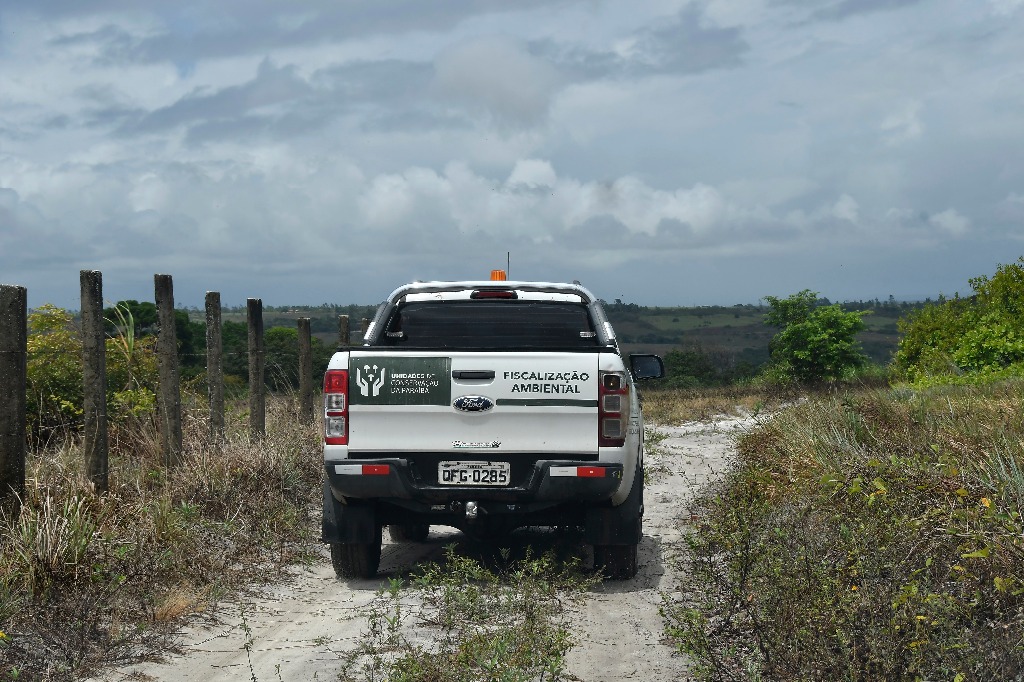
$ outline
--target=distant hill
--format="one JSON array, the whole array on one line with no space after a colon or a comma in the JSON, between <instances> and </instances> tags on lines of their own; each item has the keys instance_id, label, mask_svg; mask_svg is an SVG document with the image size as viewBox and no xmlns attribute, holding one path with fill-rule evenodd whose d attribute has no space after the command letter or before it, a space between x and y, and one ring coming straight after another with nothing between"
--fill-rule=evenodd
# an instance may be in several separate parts
<instances>
[{"instance_id":1,"label":"distant hill","mask_svg":"<svg viewBox=\"0 0 1024 682\"><path fill-rule=\"evenodd\" d=\"M605 304L605 308L623 346L630 352L655 352L661 354L679 348L724 352L758 367L768 360L768 343L778 330L762 324L767 307L750 305L686 307L650 307L618 302ZM864 318L868 329L858 337L865 351L874 363L888 364L900 341L896 320L925 304L890 301L861 301L847 302L840 304L846 311L863 310L872 312ZM827 298L819 302L828 306Z\"/></svg>"},{"instance_id":2,"label":"distant hill","mask_svg":"<svg viewBox=\"0 0 1024 682\"><path fill-rule=\"evenodd\" d=\"M634 303L605 302L604 307L616 330L621 344L627 352L654 352L663 355L673 349L702 349L709 352L724 353L757 367L768 360L768 343L777 331L762 324L767 307L744 304L729 306L667 307L642 306ZM351 339L356 342L360 335L360 320L373 318L376 305L345 305L323 304L318 306L281 306L264 308L264 327L295 326L297 318L310 317L312 333L330 346L338 342L338 315L349 314ZM866 310L872 313L864 318L868 328L859 337L866 354L876 363L888 364L899 342L897 320L925 304L890 300L854 301L840 304L846 310ZM223 319L245 323L245 307L224 308ZM201 311L192 311L193 319L201 321ZM821 299L822 304L829 304L828 299Z\"/></svg>"}]
</instances>

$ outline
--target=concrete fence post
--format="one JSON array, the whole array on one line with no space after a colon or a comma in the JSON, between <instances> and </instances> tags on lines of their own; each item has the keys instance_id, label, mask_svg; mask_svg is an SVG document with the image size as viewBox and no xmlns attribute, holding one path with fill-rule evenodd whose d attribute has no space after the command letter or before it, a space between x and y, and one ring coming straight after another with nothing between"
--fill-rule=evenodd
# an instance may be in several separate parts
<instances>
[{"instance_id":1,"label":"concrete fence post","mask_svg":"<svg viewBox=\"0 0 1024 682\"><path fill-rule=\"evenodd\" d=\"M338 321L339 341L339 349L347 349L350 345L350 324L348 315L339 315Z\"/></svg>"},{"instance_id":2,"label":"concrete fence post","mask_svg":"<svg viewBox=\"0 0 1024 682\"><path fill-rule=\"evenodd\" d=\"M249 378L249 387L250 431L253 438L262 438L266 431L265 398L265 359L262 299L248 298L247 303Z\"/></svg>"},{"instance_id":3,"label":"concrete fence post","mask_svg":"<svg viewBox=\"0 0 1024 682\"><path fill-rule=\"evenodd\" d=\"M313 399L314 395L312 355L311 323L310 318L303 317L298 319L297 323L298 329L299 373L300 419L305 423L312 423L314 414Z\"/></svg>"},{"instance_id":4,"label":"concrete fence post","mask_svg":"<svg viewBox=\"0 0 1024 682\"><path fill-rule=\"evenodd\" d=\"M25 487L26 450L27 333L27 290L21 286L0 285L0 509L14 519L18 516Z\"/></svg>"},{"instance_id":5,"label":"concrete fence post","mask_svg":"<svg viewBox=\"0 0 1024 682\"><path fill-rule=\"evenodd\" d=\"M174 466L181 462L183 455L183 444L179 372L173 292L173 283L171 275L159 274L154 276L155 288L155 299L158 315L159 328L157 346L159 376L158 409L162 455L165 466Z\"/></svg>"},{"instance_id":6,"label":"concrete fence post","mask_svg":"<svg viewBox=\"0 0 1024 682\"><path fill-rule=\"evenodd\" d=\"M108 431L105 327L103 315L102 272L94 270L82 270L80 274L82 331L83 337L83 445L87 475L98 494L108 491Z\"/></svg>"},{"instance_id":7,"label":"concrete fence post","mask_svg":"<svg viewBox=\"0 0 1024 682\"><path fill-rule=\"evenodd\" d=\"M222 328L222 314L220 292L206 292L205 305L206 319L207 377L210 417L210 442L214 449L221 446L225 438L225 415Z\"/></svg>"}]
</instances>

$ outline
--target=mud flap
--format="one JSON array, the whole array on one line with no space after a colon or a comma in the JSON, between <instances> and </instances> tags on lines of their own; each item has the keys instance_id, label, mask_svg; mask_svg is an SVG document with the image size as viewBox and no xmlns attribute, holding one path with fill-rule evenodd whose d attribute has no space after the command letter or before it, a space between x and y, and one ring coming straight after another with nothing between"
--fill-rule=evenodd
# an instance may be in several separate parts
<instances>
[{"instance_id":1,"label":"mud flap","mask_svg":"<svg viewBox=\"0 0 1024 682\"><path fill-rule=\"evenodd\" d=\"M618 507L610 508L597 508L587 510L585 524L584 541L589 544L596 545L629 545L639 543L642 537L642 523L637 509L630 515L621 508L627 506L628 502Z\"/></svg>"},{"instance_id":2,"label":"mud flap","mask_svg":"<svg viewBox=\"0 0 1024 682\"><path fill-rule=\"evenodd\" d=\"M630 492L626 500L618 507L596 507L587 509L585 517L584 542L594 545L631 545L639 543L642 537L643 481L642 471L638 470L635 474Z\"/></svg>"},{"instance_id":3,"label":"mud flap","mask_svg":"<svg viewBox=\"0 0 1024 682\"><path fill-rule=\"evenodd\" d=\"M370 543L379 538L376 519L373 506L363 505L342 504L334 498L329 483L325 481L323 485L323 508L322 541L326 543Z\"/></svg>"}]
</instances>

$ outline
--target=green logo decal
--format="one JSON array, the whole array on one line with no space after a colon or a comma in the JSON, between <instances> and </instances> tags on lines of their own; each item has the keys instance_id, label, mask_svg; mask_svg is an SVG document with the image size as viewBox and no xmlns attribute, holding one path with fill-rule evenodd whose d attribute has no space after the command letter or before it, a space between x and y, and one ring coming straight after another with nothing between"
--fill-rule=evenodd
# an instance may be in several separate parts
<instances>
[{"instance_id":1,"label":"green logo decal","mask_svg":"<svg viewBox=\"0 0 1024 682\"><path fill-rule=\"evenodd\" d=\"M376 357L363 356L350 358L349 377L349 395L352 405L449 405L451 401L451 359L435 357Z\"/></svg>"}]
</instances>

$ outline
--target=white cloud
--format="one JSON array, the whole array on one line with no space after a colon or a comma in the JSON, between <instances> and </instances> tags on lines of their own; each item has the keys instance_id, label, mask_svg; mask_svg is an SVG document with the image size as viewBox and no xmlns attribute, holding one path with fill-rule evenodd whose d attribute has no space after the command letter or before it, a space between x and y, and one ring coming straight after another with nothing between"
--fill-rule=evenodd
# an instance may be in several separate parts
<instances>
[{"instance_id":1,"label":"white cloud","mask_svg":"<svg viewBox=\"0 0 1024 682\"><path fill-rule=\"evenodd\" d=\"M151 172L144 174L136 180L128 198L132 209L137 212L152 210L156 211L165 208L169 194L168 188L156 174Z\"/></svg>"},{"instance_id":2,"label":"white cloud","mask_svg":"<svg viewBox=\"0 0 1024 682\"><path fill-rule=\"evenodd\" d=\"M546 116L561 80L556 70L548 63L530 54L521 43L503 35L479 38L455 45L440 53L435 60L435 85L442 95L456 102L485 110L497 121L522 126L532 126L542 121Z\"/></svg>"},{"instance_id":3,"label":"white cloud","mask_svg":"<svg viewBox=\"0 0 1024 682\"><path fill-rule=\"evenodd\" d=\"M1012 192L996 206L996 215L1003 221L1009 224L1012 230L1014 228L1019 232L1024 226L1024 194Z\"/></svg>"},{"instance_id":4,"label":"white cloud","mask_svg":"<svg viewBox=\"0 0 1024 682\"><path fill-rule=\"evenodd\" d=\"M448 203L453 191L451 179L439 174L431 169L423 168L410 168L403 173L382 175L373 179L367 191L360 198L360 207L363 215L369 225L383 227L400 227L431 213L427 208Z\"/></svg>"},{"instance_id":5,"label":"white cloud","mask_svg":"<svg viewBox=\"0 0 1024 682\"><path fill-rule=\"evenodd\" d=\"M811 179L803 177L778 175L780 176L746 178L735 180L722 184L721 190L742 204L754 205L775 206L798 199L815 189L816 185Z\"/></svg>"},{"instance_id":6,"label":"white cloud","mask_svg":"<svg viewBox=\"0 0 1024 682\"><path fill-rule=\"evenodd\" d=\"M858 223L859 215L859 205L852 197L847 194L843 194L837 201L832 209L832 215L838 219L847 221L854 224Z\"/></svg>"},{"instance_id":7,"label":"white cloud","mask_svg":"<svg viewBox=\"0 0 1024 682\"><path fill-rule=\"evenodd\" d=\"M1010 16L1024 6L1024 0L988 0L992 11L997 16Z\"/></svg>"},{"instance_id":8,"label":"white cloud","mask_svg":"<svg viewBox=\"0 0 1024 682\"><path fill-rule=\"evenodd\" d=\"M970 220L951 208L933 215L929 219L930 223L952 236L963 236L970 230Z\"/></svg>"},{"instance_id":9,"label":"white cloud","mask_svg":"<svg viewBox=\"0 0 1024 682\"><path fill-rule=\"evenodd\" d=\"M922 135L923 125L920 120L919 114L921 107L920 102L910 102L885 117L880 126L887 143L896 144L918 138Z\"/></svg>"},{"instance_id":10,"label":"white cloud","mask_svg":"<svg viewBox=\"0 0 1024 682\"><path fill-rule=\"evenodd\" d=\"M585 182L572 178L558 178L549 162L532 159L518 161L506 183L499 183L477 174L462 164L450 164L441 174L427 168L410 168L402 173L381 175L372 180L360 201L360 209L367 224L385 228L400 228L425 215L437 215L439 211L465 234L480 231L503 235L511 231L534 238L562 232L602 216L612 216L631 233L653 235L664 220L678 221L700 232L707 232L753 213L727 202L715 188L703 184L669 191L656 189L634 177L623 177L609 183Z\"/></svg>"},{"instance_id":11,"label":"white cloud","mask_svg":"<svg viewBox=\"0 0 1024 682\"><path fill-rule=\"evenodd\" d=\"M517 161L506 183L510 186L522 185L531 188L538 188L553 187L557 180L554 169L548 161L536 159L525 159Z\"/></svg>"}]
</instances>

